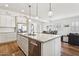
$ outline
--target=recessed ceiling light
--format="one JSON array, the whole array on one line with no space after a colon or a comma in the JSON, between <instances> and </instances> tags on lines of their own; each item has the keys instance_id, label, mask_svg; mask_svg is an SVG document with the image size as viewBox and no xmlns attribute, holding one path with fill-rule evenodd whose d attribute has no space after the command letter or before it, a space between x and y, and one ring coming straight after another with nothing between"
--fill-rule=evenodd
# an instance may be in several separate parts
<instances>
[{"instance_id":1,"label":"recessed ceiling light","mask_svg":"<svg viewBox=\"0 0 79 59\"><path fill-rule=\"evenodd\" d=\"M5 4L5 7L8 7L8 4Z\"/></svg>"},{"instance_id":2,"label":"recessed ceiling light","mask_svg":"<svg viewBox=\"0 0 79 59\"><path fill-rule=\"evenodd\" d=\"M21 12L24 12L24 10L21 10Z\"/></svg>"}]
</instances>

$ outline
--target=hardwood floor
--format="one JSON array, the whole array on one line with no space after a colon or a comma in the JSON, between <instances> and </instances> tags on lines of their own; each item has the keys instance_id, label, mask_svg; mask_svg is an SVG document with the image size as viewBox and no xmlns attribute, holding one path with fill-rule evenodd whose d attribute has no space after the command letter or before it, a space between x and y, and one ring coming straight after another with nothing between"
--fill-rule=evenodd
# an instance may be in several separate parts
<instances>
[{"instance_id":1,"label":"hardwood floor","mask_svg":"<svg viewBox=\"0 0 79 59\"><path fill-rule=\"evenodd\" d=\"M14 42L2 44L0 44L0 56L25 56L25 55L22 51L18 46L17 42L16 41ZM67 43L63 43L62 41L61 46L62 50L61 51L61 56L79 56L79 46L71 45Z\"/></svg>"},{"instance_id":2,"label":"hardwood floor","mask_svg":"<svg viewBox=\"0 0 79 59\"><path fill-rule=\"evenodd\" d=\"M11 43L0 44L0 56L24 56L24 54L19 47L18 48L17 42L9 42Z\"/></svg>"},{"instance_id":3,"label":"hardwood floor","mask_svg":"<svg viewBox=\"0 0 79 59\"><path fill-rule=\"evenodd\" d=\"M63 43L62 41L61 45L62 49L61 52L62 56L79 56L79 46L73 45L67 44L69 43Z\"/></svg>"}]
</instances>

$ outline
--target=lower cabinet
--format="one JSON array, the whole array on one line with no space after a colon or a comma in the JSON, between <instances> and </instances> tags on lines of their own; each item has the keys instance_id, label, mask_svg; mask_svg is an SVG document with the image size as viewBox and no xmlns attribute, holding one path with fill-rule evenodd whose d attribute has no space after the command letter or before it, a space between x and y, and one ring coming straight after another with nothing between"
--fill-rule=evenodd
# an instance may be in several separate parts
<instances>
[{"instance_id":1,"label":"lower cabinet","mask_svg":"<svg viewBox=\"0 0 79 59\"><path fill-rule=\"evenodd\" d=\"M12 41L15 41L16 39L16 33L14 32L12 33L0 33L0 43L4 43Z\"/></svg>"},{"instance_id":2,"label":"lower cabinet","mask_svg":"<svg viewBox=\"0 0 79 59\"><path fill-rule=\"evenodd\" d=\"M24 55L28 55L28 38L24 37L20 35L18 35L17 42L22 51L26 54Z\"/></svg>"},{"instance_id":3,"label":"lower cabinet","mask_svg":"<svg viewBox=\"0 0 79 59\"><path fill-rule=\"evenodd\" d=\"M29 52L29 56L41 56L41 43L33 39L29 39L28 42L29 40L28 46L29 44L29 50L28 48Z\"/></svg>"}]
</instances>

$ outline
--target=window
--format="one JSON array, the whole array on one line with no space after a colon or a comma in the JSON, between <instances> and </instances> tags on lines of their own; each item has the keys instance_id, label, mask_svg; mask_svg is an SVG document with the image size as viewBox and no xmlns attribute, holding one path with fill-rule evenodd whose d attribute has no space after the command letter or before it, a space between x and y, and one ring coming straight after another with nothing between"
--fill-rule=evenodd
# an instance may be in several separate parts
<instances>
[{"instance_id":1,"label":"window","mask_svg":"<svg viewBox=\"0 0 79 59\"><path fill-rule=\"evenodd\" d=\"M20 33L27 32L26 24L18 24L18 32Z\"/></svg>"}]
</instances>

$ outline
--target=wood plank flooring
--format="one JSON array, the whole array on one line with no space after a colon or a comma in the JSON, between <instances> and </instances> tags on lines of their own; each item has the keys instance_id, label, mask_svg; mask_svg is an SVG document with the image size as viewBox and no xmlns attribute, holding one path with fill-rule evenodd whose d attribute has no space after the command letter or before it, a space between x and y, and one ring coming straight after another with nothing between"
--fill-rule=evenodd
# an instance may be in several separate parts
<instances>
[{"instance_id":1,"label":"wood plank flooring","mask_svg":"<svg viewBox=\"0 0 79 59\"><path fill-rule=\"evenodd\" d=\"M24 56L24 54L18 46L16 41L12 42L3 44L0 44L0 56Z\"/></svg>"},{"instance_id":2,"label":"wood plank flooring","mask_svg":"<svg viewBox=\"0 0 79 59\"><path fill-rule=\"evenodd\" d=\"M63 43L62 41L61 46L62 47L61 54L63 56L79 56L79 46L73 45L67 44L69 43Z\"/></svg>"},{"instance_id":3,"label":"wood plank flooring","mask_svg":"<svg viewBox=\"0 0 79 59\"><path fill-rule=\"evenodd\" d=\"M16 41L14 42L2 44L0 44L0 56L25 56L21 49L19 48L17 42ZM61 45L61 49L62 47L61 52L61 56L79 56L79 46L71 45L67 43L63 43L62 41Z\"/></svg>"}]
</instances>

